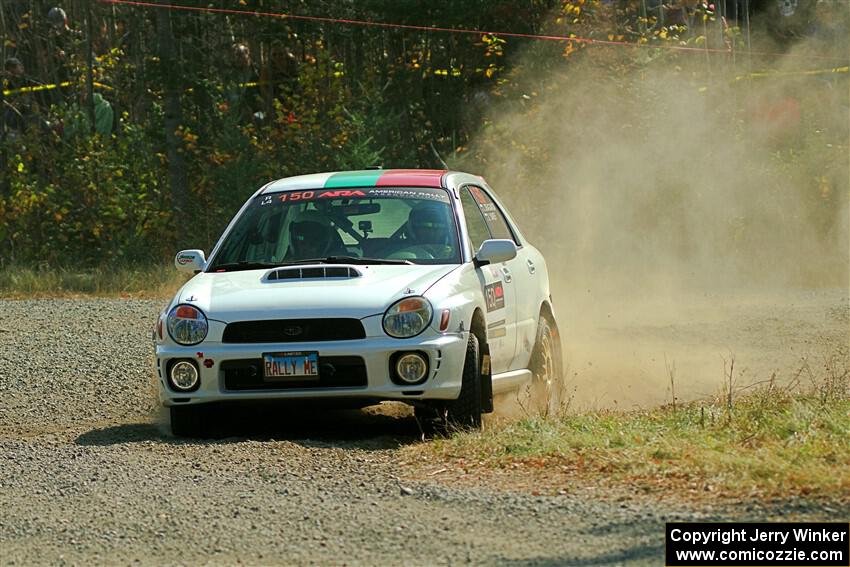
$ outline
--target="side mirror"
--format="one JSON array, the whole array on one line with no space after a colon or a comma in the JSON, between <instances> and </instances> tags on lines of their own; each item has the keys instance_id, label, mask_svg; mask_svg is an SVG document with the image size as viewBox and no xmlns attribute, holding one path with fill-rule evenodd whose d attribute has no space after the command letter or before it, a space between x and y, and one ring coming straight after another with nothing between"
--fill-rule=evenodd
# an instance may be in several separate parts
<instances>
[{"instance_id":1,"label":"side mirror","mask_svg":"<svg viewBox=\"0 0 850 567\"><path fill-rule=\"evenodd\" d=\"M180 271L192 273L196 273L203 270L206 264L205 256L203 250L183 250L176 255L175 260L175 267Z\"/></svg>"},{"instance_id":2,"label":"side mirror","mask_svg":"<svg viewBox=\"0 0 850 567\"><path fill-rule=\"evenodd\" d=\"M499 263L509 261L517 256L517 247L514 241L509 239L490 239L484 241L476 254L474 259L476 266Z\"/></svg>"}]
</instances>

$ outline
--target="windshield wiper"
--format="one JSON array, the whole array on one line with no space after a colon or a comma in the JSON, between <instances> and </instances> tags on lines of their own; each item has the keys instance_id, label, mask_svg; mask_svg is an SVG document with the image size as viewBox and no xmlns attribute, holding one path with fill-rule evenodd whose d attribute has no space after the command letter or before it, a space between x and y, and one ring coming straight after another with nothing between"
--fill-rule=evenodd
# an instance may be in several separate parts
<instances>
[{"instance_id":1,"label":"windshield wiper","mask_svg":"<svg viewBox=\"0 0 850 567\"><path fill-rule=\"evenodd\" d=\"M413 265L414 263L409 260L403 259L387 259L347 256L328 256L330 257L308 259L285 263L284 265L321 264L347 263L364 265L373 264L398 265Z\"/></svg>"},{"instance_id":2,"label":"windshield wiper","mask_svg":"<svg viewBox=\"0 0 850 567\"><path fill-rule=\"evenodd\" d=\"M284 263L276 262L239 261L241 262L218 264L212 267L210 271L214 272L221 271L237 271L269 268L282 266Z\"/></svg>"}]
</instances>

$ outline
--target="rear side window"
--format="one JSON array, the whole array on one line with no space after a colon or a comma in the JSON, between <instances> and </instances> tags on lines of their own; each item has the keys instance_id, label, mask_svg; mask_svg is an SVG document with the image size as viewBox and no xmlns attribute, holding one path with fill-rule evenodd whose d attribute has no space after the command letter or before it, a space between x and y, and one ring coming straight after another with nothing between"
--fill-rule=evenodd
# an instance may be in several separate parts
<instances>
[{"instance_id":1,"label":"rear side window","mask_svg":"<svg viewBox=\"0 0 850 567\"><path fill-rule=\"evenodd\" d=\"M485 220L493 239L507 239L516 241L512 232L510 229L504 216L489 195L483 190L476 186L470 185L468 188L470 193L481 212Z\"/></svg>"},{"instance_id":2,"label":"rear side window","mask_svg":"<svg viewBox=\"0 0 850 567\"><path fill-rule=\"evenodd\" d=\"M463 187L460 192L460 196L467 227L470 242L473 252L477 251L484 241L491 238L487 225L478 206L469 191L468 187Z\"/></svg>"}]
</instances>

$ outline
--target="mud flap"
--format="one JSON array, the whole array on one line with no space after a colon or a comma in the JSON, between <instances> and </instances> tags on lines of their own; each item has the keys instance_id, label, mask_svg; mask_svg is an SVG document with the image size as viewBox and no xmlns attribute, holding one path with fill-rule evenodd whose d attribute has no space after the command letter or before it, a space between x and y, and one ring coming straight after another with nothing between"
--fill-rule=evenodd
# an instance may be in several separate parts
<instances>
[{"instance_id":1,"label":"mud flap","mask_svg":"<svg viewBox=\"0 0 850 567\"><path fill-rule=\"evenodd\" d=\"M492 413L494 410L491 365L489 347L486 343L480 346L482 359L480 367L481 377L481 407L482 413Z\"/></svg>"}]
</instances>

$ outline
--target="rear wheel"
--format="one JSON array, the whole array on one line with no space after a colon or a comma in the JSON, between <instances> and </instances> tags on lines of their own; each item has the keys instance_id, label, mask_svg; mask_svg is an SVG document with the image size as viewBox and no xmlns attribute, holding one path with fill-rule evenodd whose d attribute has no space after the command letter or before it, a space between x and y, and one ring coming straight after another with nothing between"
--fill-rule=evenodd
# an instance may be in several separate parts
<instances>
[{"instance_id":1,"label":"rear wheel","mask_svg":"<svg viewBox=\"0 0 850 567\"><path fill-rule=\"evenodd\" d=\"M556 328L542 315L539 321L535 348L532 354L530 366L533 375L530 389L531 407L543 415L554 415L561 409L563 394L563 380L560 357L560 347L558 334Z\"/></svg>"}]
</instances>

